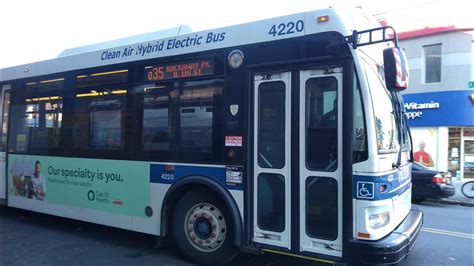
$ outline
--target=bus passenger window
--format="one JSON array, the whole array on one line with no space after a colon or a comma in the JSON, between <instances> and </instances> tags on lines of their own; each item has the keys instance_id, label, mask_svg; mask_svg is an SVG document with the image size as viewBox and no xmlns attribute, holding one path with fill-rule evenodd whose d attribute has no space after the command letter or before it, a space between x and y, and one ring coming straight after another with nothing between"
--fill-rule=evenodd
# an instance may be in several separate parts
<instances>
[{"instance_id":1,"label":"bus passenger window","mask_svg":"<svg viewBox=\"0 0 474 266\"><path fill-rule=\"evenodd\" d=\"M338 151L337 141L338 111L337 104L337 79L333 77L324 77L322 78L314 78L307 80L306 85L306 164L308 168L312 170L331 171L335 171L337 167L337 149Z\"/></svg>"},{"instance_id":2,"label":"bus passenger window","mask_svg":"<svg viewBox=\"0 0 474 266\"><path fill-rule=\"evenodd\" d=\"M90 124L91 128L90 133L90 148L97 149L119 149L123 147L122 128L122 119L121 102L118 100L110 100L106 101L94 101L89 104L90 112Z\"/></svg>"},{"instance_id":3,"label":"bus passenger window","mask_svg":"<svg viewBox=\"0 0 474 266\"><path fill-rule=\"evenodd\" d=\"M144 150L169 150L170 148L169 113L170 95L162 94L144 95L143 112L143 120L142 143Z\"/></svg>"},{"instance_id":4,"label":"bus passenger window","mask_svg":"<svg viewBox=\"0 0 474 266\"><path fill-rule=\"evenodd\" d=\"M11 124L12 136L16 136L11 141L10 151L25 153L34 151L42 154L49 154L51 148L60 148L63 107L63 99L61 90L64 86L64 79L60 79L46 80L30 82L26 83L24 90L16 92L12 105L12 115Z\"/></svg>"},{"instance_id":5,"label":"bus passenger window","mask_svg":"<svg viewBox=\"0 0 474 266\"><path fill-rule=\"evenodd\" d=\"M125 108L129 74L127 68L118 70L80 75L76 76L76 93L72 123L72 143L73 149L80 150L123 150L125 146L124 134L125 136Z\"/></svg>"},{"instance_id":6,"label":"bus passenger window","mask_svg":"<svg viewBox=\"0 0 474 266\"><path fill-rule=\"evenodd\" d=\"M125 95L128 90L118 89L96 89L94 90L82 90L76 94L76 100L73 124L73 148L78 149L123 149L124 145L124 119L123 112L125 105Z\"/></svg>"},{"instance_id":7,"label":"bus passenger window","mask_svg":"<svg viewBox=\"0 0 474 266\"><path fill-rule=\"evenodd\" d=\"M185 82L180 97L180 147L181 151L207 152L208 153L212 152L213 128L214 102L215 98L221 96L223 92L223 86L212 81L196 81L194 82Z\"/></svg>"},{"instance_id":8,"label":"bus passenger window","mask_svg":"<svg viewBox=\"0 0 474 266\"><path fill-rule=\"evenodd\" d=\"M48 101L46 100L26 105L26 125L30 130L30 136L31 140L30 142L31 148L42 148L59 147L60 133L62 118L62 101Z\"/></svg>"},{"instance_id":9,"label":"bus passenger window","mask_svg":"<svg viewBox=\"0 0 474 266\"><path fill-rule=\"evenodd\" d=\"M220 129L216 130L216 123L222 123L222 115L213 111L222 109L222 97L225 83L220 78L211 80L189 81L162 83L147 83L135 87L133 92L143 99L142 129L141 138L143 156L155 159L164 159L177 158L191 160L208 160L218 155L218 150L215 144Z\"/></svg>"}]
</instances>

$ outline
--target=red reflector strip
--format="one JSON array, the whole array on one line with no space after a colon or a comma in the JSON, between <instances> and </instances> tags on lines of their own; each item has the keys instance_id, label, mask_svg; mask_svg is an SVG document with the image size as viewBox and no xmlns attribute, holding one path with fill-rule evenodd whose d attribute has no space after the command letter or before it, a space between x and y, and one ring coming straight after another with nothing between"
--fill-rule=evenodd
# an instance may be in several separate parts
<instances>
[{"instance_id":1,"label":"red reflector strip","mask_svg":"<svg viewBox=\"0 0 474 266\"><path fill-rule=\"evenodd\" d=\"M398 49L393 49L395 58L397 73L396 79L397 85L398 87L403 88L407 88L408 86L408 71L404 70L402 67L400 55Z\"/></svg>"},{"instance_id":2,"label":"red reflector strip","mask_svg":"<svg viewBox=\"0 0 474 266\"><path fill-rule=\"evenodd\" d=\"M165 171L169 172L173 172L175 169L174 165L166 165L165 167Z\"/></svg>"}]
</instances>

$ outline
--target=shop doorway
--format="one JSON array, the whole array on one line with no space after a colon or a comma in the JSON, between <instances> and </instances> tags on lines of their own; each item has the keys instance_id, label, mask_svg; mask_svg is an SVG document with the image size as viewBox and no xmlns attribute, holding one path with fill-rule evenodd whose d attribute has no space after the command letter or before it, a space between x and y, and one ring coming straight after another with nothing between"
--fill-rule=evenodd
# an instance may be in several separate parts
<instances>
[{"instance_id":1,"label":"shop doorway","mask_svg":"<svg viewBox=\"0 0 474 266\"><path fill-rule=\"evenodd\" d=\"M463 140L462 151L463 149L462 164L462 178L465 179L474 180L474 137L467 137Z\"/></svg>"},{"instance_id":2,"label":"shop doorway","mask_svg":"<svg viewBox=\"0 0 474 266\"><path fill-rule=\"evenodd\" d=\"M448 163L448 169L451 173L454 179L460 181L465 181L474 180L474 128L459 128L449 128L449 140Z\"/></svg>"}]
</instances>

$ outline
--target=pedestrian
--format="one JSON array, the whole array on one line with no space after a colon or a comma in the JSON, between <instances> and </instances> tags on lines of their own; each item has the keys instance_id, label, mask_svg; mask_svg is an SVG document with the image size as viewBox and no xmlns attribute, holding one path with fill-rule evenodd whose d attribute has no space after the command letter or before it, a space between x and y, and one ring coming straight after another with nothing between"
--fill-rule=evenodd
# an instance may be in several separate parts
<instances>
[{"instance_id":1,"label":"pedestrian","mask_svg":"<svg viewBox=\"0 0 474 266\"><path fill-rule=\"evenodd\" d=\"M424 141L420 141L419 144L419 151L418 151L414 153L414 157L415 161L427 167L434 167L434 163L430 154L425 151L425 149L426 145Z\"/></svg>"}]
</instances>

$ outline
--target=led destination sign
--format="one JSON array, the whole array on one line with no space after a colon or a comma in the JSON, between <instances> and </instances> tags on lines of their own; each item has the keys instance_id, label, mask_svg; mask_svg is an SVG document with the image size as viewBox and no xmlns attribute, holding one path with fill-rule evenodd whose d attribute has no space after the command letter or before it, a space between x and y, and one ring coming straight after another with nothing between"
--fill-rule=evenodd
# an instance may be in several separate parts
<instances>
[{"instance_id":1,"label":"led destination sign","mask_svg":"<svg viewBox=\"0 0 474 266\"><path fill-rule=\"evenodd\" d=\"M210 75L214 75L214 59L200 59L196 60L191 60L183 62L164 64L145 68L145 81L157 81L173 79L182 78L196 77Z\"/></svg>"}]
</instances>

